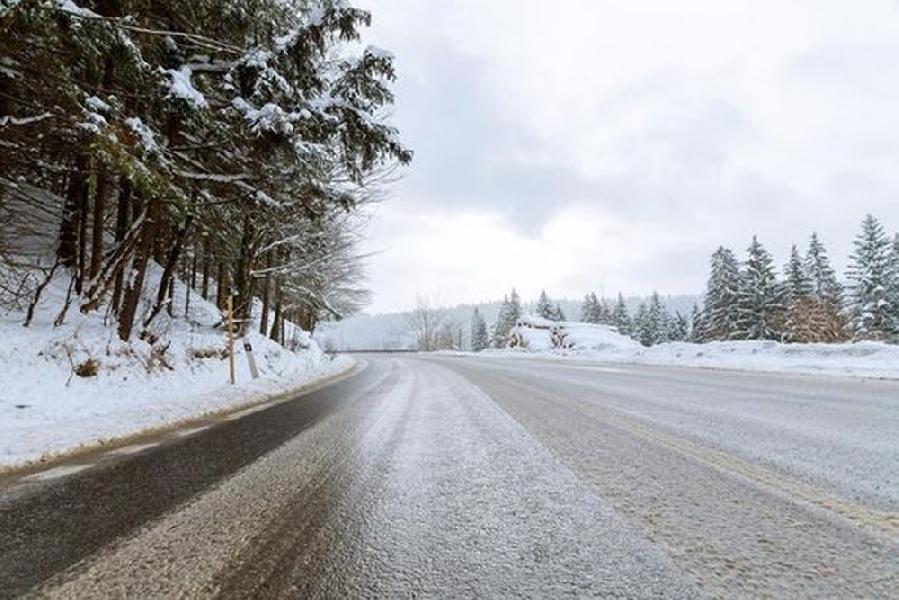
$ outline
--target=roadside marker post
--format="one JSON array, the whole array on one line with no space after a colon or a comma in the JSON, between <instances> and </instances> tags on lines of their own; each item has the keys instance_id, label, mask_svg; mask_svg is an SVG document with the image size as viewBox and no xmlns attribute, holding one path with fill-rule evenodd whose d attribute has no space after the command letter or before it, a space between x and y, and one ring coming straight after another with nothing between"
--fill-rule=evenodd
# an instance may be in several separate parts
<instances>
[{"instance_id":1,"label":"roadside marker post","mask_svg":"<svg viewBox=\"0 0 899 600\"><path fill-rule=\"evenodd\" d=\"M246 354L249 367L251 374L253 379L257 379L259 375L254 357L251 344L249 340L245 338L243 346Z\"/></svg>"}]
</instances>

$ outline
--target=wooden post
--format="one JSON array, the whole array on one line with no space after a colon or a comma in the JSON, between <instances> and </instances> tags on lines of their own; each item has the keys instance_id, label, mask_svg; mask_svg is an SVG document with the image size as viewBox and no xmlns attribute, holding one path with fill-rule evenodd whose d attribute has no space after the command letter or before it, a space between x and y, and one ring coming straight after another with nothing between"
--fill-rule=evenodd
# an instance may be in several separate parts
<instances>
[{"instance_id":1,"label":"wooden post","mask_svg":"<svg viewBox=\"0 0 899 600\"><path fill-rule=\"evenodd\" d=\"M234 349L233 315L233 293L229 293L227 302L228 316L227 328L228 332L228 339L230 383L235 385L235 372Z\"/></svg>"}]
</instances>

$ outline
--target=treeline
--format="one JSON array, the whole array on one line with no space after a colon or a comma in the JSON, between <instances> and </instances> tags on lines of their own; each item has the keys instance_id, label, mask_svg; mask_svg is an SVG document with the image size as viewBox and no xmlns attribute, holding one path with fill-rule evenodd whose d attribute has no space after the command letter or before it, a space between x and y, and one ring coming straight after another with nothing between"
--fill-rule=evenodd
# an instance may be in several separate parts
<instances>
[{"instance_id":1,"label":"treeline","mask_svg":"<svg viewBox=\"0 0 899 600\"><path fill-rule=\"evenodd\" d=\"M869 214L863 221L860 233L856 237L843 284L837 277L824 246L816 234L812 234L807 250L802 255L795 245L779 279L771 254L754 236L748 249L746 259L741 265L731 250L721 246L711 259L711 272L702 308L696 313L693 340L698 341L733 340L773 340L787 342L836 342L870 340L896 343L899 339L899 234L891 239L880 222Z\"/></svg>"},{"instance_id":2,"label":"treeline","mask_svg":"<svg viewBox=\"0 0 899 600\"><path fill-rule=\"evenodd\" d=\"M357 47L360 29L370 24L371 14L336 0L90 0L0 2L0 218L9 234L0 238L0 257L6 257L5 300L30 304L26 325L46 281L63 273L71 278L69 297L59 309L58 324L71 304L88 313L102 309L115 319L121 340L146 329L162 310L171 312L175 284L180 284L223 307L233 292L236 318L246 324L255 299L263 304L260 332L279 339L286 318L310 329L318 319L349 313L366 300L355 230L360 207L376 198L379 182L412 157L382 114L394 100L389 85L394 78L393 58L383 50ZM23 267L25 252L16 244L38 234L55 236L55 256L49 264L40 255ZM148 276L154 261L162 267L160 277ZM147 295L155 299L148 308L140 305ZM10 281L10 272L22 273L20 281Z\"/></svg>"},{"instance_id":3,"label":"treeline","mask_svg":"<svg viewBox=\"0 0 899 600\"><path fill-rule=\"evenodd\" d=\"M579 318L581 322L608 325L647 346L676 341L704 342L738 340L771 340L789 343L831 343L869 340L899 343L899 234L890 237L877 219L868 214L856 239L843 284L836 274L824 245L816 234L812 234L804 254L794 245L789 259L779 275L773 258L755 236L742 263L731 250L720 246L711 258L711 272L702 304L694 306L691 316L668 310L656 291L631 314L621 293L613 303L591 292L584 297ZM512 329L523 313L521 299L514 289L503 299L497 321L491 333L482 315L475 309L471 323L471 350L506 347ZM565 321L561 307L542 291L534 310L535 314L550 321Z\"/></svg>"},{"instance_id":4,"label":"treeline","mask_svg":"<svg viewBox=\"0 0 899 600\"><path fill-rule=\"evenodd\" d=\"M664 305L658 293L653 293L647 302L641 303L633 316L629 312L622 295L618 295L616 302L610 305L605 299L599 299L594 292L585 296L581 309L580 321L589 323L613 326L621 333L648 345L671 341L688 340L690 332L690 320L676 311L673 315ZM513 328L524 313L521 299L514 287L510 294L505 295L500 307L496 323L491 329L478 309L474 310L471 321L470 346L474 352L489 348L503 348L507 346ZM533 307L533 314L549 321L558 322L566 321L566 317L559 303L552 301L544 289Z\"/></svg>"}]
</instances>

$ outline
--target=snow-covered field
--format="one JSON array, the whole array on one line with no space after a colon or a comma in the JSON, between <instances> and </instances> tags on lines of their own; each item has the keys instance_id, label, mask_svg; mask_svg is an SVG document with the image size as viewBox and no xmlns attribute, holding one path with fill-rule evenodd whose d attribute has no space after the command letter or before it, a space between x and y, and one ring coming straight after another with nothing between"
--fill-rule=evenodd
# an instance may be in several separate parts
<instances>
[{"instance_id":1,"label":"snow-covered field","mask_svg":"<svg viewBox=\"0 0 899 600\"><path fill-rule=\"evenodd\" d=\"M578 323L565 323L562 327L571 348L554 347L550 329L532 327L529 322L515 330L526 343L526 347L483 351L486 356L535 357L556 359L561 358L626 363L729 369L785 373L812 374L899 379L899 346L873 342L865 342L838 344L784 344L771 341L736 341L699 344L680 342L666 343L647 348L607 326Z\"/></svg>"},{"instance_id":2,"label":"snow-covered field","mask_svg":"<svg viewBox=\"0 0 899 600\"><path fill-rule=\"evenodd\" d=\"M179 285L175 298L176 318L161 314L151 327L160 340L153 345L136 339L128 345L118 340L111 320L105 325L103 310L84 317L73 303L61 327L51 325L62 303L68 281L61 276L46 289L32 325L25 329L21 311L0 312L0 442L0 469L32 462L54 455L120 438L254 402L348 370L354 363L349 357L329 358L306 333L297 328L287 330L291 351L259 334L249 335L260 378L252 381L242 339L235 344L236 385L230 385L225 332L215 325L222 319L216 307L192 293L188 320L184 318L185 288ZM97 362L97 375L82 377L74 371L90 359ZM160 277L156 265L147 276Z\"/></svg>"}]
</instances>

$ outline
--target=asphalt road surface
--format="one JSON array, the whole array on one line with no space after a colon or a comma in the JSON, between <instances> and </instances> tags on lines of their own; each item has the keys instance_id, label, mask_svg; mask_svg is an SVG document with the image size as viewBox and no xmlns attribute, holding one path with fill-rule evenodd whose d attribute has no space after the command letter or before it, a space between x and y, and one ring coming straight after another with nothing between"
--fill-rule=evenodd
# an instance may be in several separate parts
<instances>
[{"instance_id":1,"label":"asphalt road surface","mask_svg":"<svg viewBox=\"0 0 899 600\"><path fill-rule=\"evenodd\" d=\"M365 356L366 368L354 376L307 395L86 465L62 465L42 475L0 481L0 597L182 597L273 598L420 597L899 598L899 383L878 381L524 359L405 356Z\"/></svg>"}]
</instances>

